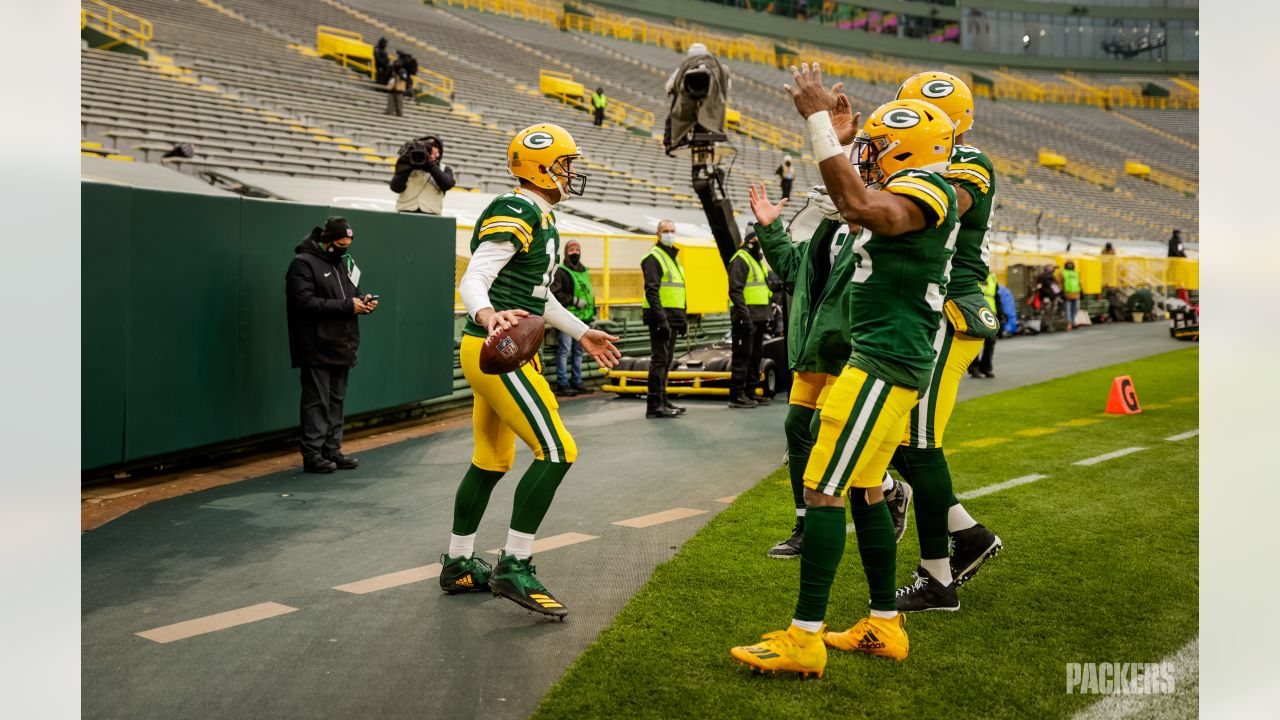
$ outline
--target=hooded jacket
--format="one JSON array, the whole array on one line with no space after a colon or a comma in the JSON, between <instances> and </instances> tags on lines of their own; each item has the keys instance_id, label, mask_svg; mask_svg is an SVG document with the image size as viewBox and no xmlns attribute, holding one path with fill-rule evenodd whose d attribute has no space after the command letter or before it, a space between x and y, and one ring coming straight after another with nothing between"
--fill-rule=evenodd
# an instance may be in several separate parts
<instances>
[{"instance_id":1,"label":"hooded jacket","mask_svg":"<svg viewBox=\"0 0 1280 720\"><path fill-rule=\"evenodd\" d=\"M353 367L356 363L360 338L358 320L354 310L353 298L362 295L358 286L351 280L350 271L354 264L343 250L326 251L319 242L319 227L295 248L295 254L286 274L286 304L290 352L292 367L317 366Z\"/></svg>"},{"instance_id":2,"label":"hooded jacket","mask_svg":"<svg viewBox=\"0 0 1280 720\"><path fill-rule=\"evenodd\" d=\"M414 166L410 164L408 154L415 140L400 146L390 189L398 194L396 208L398 212L417 212L435 215L442 214L444 194L455 186L456 181L453 169L442 161L445 149L442 141L434 134L418 139L422 141L433 141L439 146L440 156L436 163L429 162L424 166Z\"/></svg>"}]
</instances>

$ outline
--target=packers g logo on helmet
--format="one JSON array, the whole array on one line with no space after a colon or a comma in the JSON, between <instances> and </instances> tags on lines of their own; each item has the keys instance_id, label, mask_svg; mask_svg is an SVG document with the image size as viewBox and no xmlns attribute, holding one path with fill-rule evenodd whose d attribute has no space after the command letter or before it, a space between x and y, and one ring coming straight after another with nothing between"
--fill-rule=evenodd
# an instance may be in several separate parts
<instances>
[{"instance_id":1,"label":"packers g logo on helmet","mask_svg":"<svg viewBox=\"0 0 1280 720\"><path fill-rule=\"evenodd\" d=\"M526 147L533 149L542 149L548 147L555 142L555 138L549 132L539 131L528 135L523 139L522 144Z\"/></svg>"},{"instance_id":2,"label":"packers g logo on helmet","mask_svg":"<svg viewBox=\"0 0 1280 720\"><path fill-rule=\"evenodd\" d=\"M901 170L915 168L927 169L944 164L950 159L954 143L954 125L941 109L923 100L907 99L888 102L873 111L854 140L853 165L868 186L876 187Z\"/></svg>"},{"instance_id":3,"label":"packers g logo on helmet","mask_svg":"<svg viewBox=\"0 0 1280 720\"><path fill-rule=\"evenodd\" d=\"M526 128L517 133L509 143L507 154L509 171L513 176L542 189L560 191L562 195L584 195L587 176L572 170L572 162L581 156L580 149L571 135L562 127L549 123L540 123Z\"/></svg>"},{"instance_id":4,"label":"packers g logo on helmet","mask_svg":"<svg viewBox=\"0 0 1280 720\"><path fill-rule=\"evenodd\" d=\"M951 94L955 91L955 86L949 81L942 79L936 79L924 84L921 90L922 94L929 98L935 99L945 97Z\"/></svg>"},{"instance_id":5,"label":"packers g logo on helmet","mask_svg":"<svg viewBox=\"0 0 1280 720\"><path fill-rule=\"evenodd\" d=\"M912 99L927 102L937 107L950 118L955 127L956 136L966 132L972 127L974 110L972 91L965 82L956 76L940 71L929 71L916 74L904 81L897 94L898 101Z\"/></svg>"},{"instance_id":6,"label":"packers g logo on helmet","mask_svg":"<svg viewBox=\"0 0 1280 720\"><path fill-rule=\"evenodd\" d=\"M883 117L883 122L886 126L897 129L904 129L916 126L920 123L921 119L919 114L913 110L906 108L898 108L885 113Z\"/></svg>"}]
</instances>

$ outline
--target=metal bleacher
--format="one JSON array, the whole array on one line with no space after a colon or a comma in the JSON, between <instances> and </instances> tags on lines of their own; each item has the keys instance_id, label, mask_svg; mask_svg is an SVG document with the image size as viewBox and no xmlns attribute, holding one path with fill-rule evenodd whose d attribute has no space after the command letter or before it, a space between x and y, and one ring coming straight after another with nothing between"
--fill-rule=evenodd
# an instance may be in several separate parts
<instances>
[{"instance_id":1,"label":"metal bleacher","mask_svg":"<svg viewBox=\"0 0 1280 720\"><path fill-rule=\"evenodd\" d=\"M538 93L539 72L554 69L658 119L649 132L659 137L669 102L662 85L682 56L671 49L444 4L425 5L413 0L117 0L120 7L154 22L153 56L148 60L97 50L82 50L82 141L101 143L102 151L195 170L220 169L379 182L389 179L393 153L405 140L430 132L444 137L448 160L459 174L459 188L494 192L511 187L503 155L512 132L539 119L569 128L585 151L581 168L592 176L589 199L649 207L692 207L688 157L666 157L659 140L613 122L596 128L583 110ZM978 97L975 129L967 139L995 157L1001 172L996 231L1107 239L1163 240L1177 226L1189 242L1197 241L1198 111L1058 104ZM403 117L384 115L385 94L368 78L318 55L314 49L319 24L354 31L370 44L385 35L392 49L413 53L423 67L453 79L452 103L407 103ZM724 58L733 78L731 105L746 115L795 133L802 127L782 86L790 73L765 64ZM784 150L734 133L734 164L728 192L745 209L748 182L778 183L774 173ZM893 97L896 85L844 76L845 92L864 113ZM1166 180L1164 184L1123 174L1125 160L1141 161ZM821 180L813 162L798 161L796 193ZM1037 164L1042 147L1069 158L1066 172ZM161 159L175 144L193 142L196 157ZM1029 73L1026 82L1049 81Z\"/></svg>"}]
</instances>

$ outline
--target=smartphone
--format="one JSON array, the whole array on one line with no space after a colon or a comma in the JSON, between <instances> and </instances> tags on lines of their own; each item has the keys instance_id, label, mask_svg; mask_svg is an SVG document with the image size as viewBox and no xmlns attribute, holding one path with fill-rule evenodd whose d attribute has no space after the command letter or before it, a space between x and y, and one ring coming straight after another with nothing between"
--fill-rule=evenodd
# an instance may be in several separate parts
<instances>
[{"instance_id":1,"label":"smartphone","mask_svg":"<svg viewBox=\"0 0 1280 720\"><path fill-rule=\"evenodd\" d=\"M380 295L374 294L373 294L369 296L368 300L371 301L377 301L380 299Z\"/></svg>"}]
</instances>

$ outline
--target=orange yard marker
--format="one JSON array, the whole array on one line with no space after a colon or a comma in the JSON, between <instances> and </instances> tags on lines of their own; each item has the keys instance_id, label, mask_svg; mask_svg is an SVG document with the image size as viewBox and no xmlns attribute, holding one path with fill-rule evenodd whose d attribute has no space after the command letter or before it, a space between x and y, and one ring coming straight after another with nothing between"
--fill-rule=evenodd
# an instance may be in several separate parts
<instances>
[{"instance_id":1,"label":"orange yard marker","mask_svg":"<svg viewBox=\"0 0 1280 720\"><path fill-rule=\"evenodd\" d=\"M1114 379L1105 412L1109 414L1137 414L1142 412L1132 380L1130 376L1121 376Z\"/></svg>"}]
</instances>

